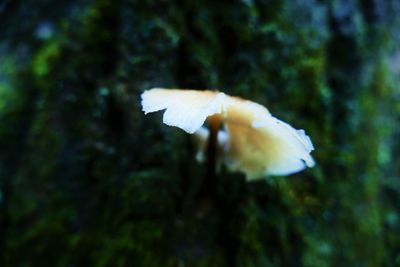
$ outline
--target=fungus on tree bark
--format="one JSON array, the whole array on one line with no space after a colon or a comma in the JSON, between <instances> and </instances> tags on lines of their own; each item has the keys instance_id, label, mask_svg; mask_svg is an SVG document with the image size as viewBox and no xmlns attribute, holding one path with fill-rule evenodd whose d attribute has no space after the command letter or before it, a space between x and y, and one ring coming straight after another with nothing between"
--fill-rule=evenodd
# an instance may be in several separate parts
<instances>
[{"instance_id":1,"label":"fungus on tree bark","mask_svg":"<svg viewBox=\"0 0 400 267\"><path fill-rule=\"evenodd\" d=\"M310 139L303 130L297 130L288 124L272 116L265 107L257 103L237 97L233 97L217 91L205 91L154 88L143 92L142 97L142 106L145 114L166 109L163 118L163 122L168 125L178 127L191 134L195 134L199 144L199 152L197 157L201 159L205 149L206 140L212 140L213 135L217 141L218 164L225 164L231 171L241 171L245 173L248 180L258 179L268 175L286 175L298 172L307 167L313 167L315 163L310 153L314 148ZM202 126L207 120L210 130ZM221 124L223 128L217 132Z\"/></svg>"}]
</instances>

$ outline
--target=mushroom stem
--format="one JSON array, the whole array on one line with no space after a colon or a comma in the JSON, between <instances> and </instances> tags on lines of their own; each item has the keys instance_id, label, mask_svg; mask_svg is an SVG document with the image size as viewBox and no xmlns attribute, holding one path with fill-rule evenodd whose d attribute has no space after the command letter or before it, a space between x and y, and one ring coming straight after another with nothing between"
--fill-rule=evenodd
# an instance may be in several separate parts
<instances>
[{"instance_id":1,"label":"mushroom stem","mask_svg":"<svg viewBox=\"0 0 400 267\"><path fill-rule=\"evenodd\" d=\"M212 194L215 186L216 170L217 157L218 139L218 132L220 128L222 118L221 118L220 114L214 114L216 115L209 116L207 120L209 128L209 137L207 151L207 176L205 182L205 189L210 192L210 190Z\"/></svg>"}]
</instances>

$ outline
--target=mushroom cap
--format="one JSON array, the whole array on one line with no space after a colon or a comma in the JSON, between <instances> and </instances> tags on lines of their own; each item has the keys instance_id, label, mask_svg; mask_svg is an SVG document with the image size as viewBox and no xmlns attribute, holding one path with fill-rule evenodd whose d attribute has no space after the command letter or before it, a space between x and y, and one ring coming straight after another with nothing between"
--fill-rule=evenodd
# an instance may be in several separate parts
<instances>
[{"instance_id":1,"label":"mushroom cap","mask_svg":"<svg viewBox=\"0 0 400 267\"><path fill-rule=\"evenodd\" d=\"M185 90L169 89L155 88L146 91L141 95L142 99L142 108L145 114L166 109L166 110L163 116L163 122L168 125L178 127L191 134L198 130L204 123L207 117L214 114L221 113L223 108L226 97L224 93L209 91Z\"/></svg>"},{"instance_id":2,"label":"mushroom cap","mask_svg":"<svg viewBox=\"0 0 400 267\"><path fill-rule=\"evenodd\" d=\"M145 114L166 109L163 118L165 124L178 127L189 133L195 133L202 149L208 137L207 129L201 127L208 118L215 114L220 114L226 129L223 133L223 138L218 137L220 149L219 162L223 162L231 170L244 172L249 180L261 178L267 175L286 175L301 171L306 167L313 167L315 163L310 153L314 148L310 139L303 130L296 130L288 124L272 116L264 106L238 97L233 97L217 91L207 91L185 90L154 88L146 91L142 95L142 106ZM201 150L196 157L201 158Z\"/></svg>"},{"instance_id":3,"label":"mushroom cap","mask_svg":"<svg viewBox=\"0 0 400 267\"><path fill-rule=\"evenodd\" d=\"M225 123L229 137L229 149L227 154L225 155L228 168L232 170L240 170L246 173L247 179L255 179L266 175L286 175L301 171L306 167L312 167L315 163L309 153L314 149L310 139L303 130L296 130L288 124L272 116L266 108L256 103L235 98L227 110L226 121Z\"/></svg>"}]
</instances>

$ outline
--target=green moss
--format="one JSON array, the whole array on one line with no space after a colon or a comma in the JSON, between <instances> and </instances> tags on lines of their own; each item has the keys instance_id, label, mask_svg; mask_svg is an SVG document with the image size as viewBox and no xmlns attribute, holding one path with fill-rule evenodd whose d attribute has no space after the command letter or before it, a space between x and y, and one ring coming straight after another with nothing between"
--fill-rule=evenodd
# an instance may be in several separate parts
<instances>
[{"instance_id":1,"label":"green moss","mask_svg":"<svg viewBox=\"0 0 400 267\"><path fill-rule=\"evenodd\" d=\"M48 74L49 74L51 66L51 60L52 60L56 59L59 55L60 51L60 44L57 42L49 42L49 44L48 44L41 49L36 55L33 61L33 68L34 74L38 75L39 76L44 76Z\"/></svg>"},{"instance_id":2,"label":"green moss","mask_svg":"<svg viewBox=\"0 0 400 267\"><path fill-rule=\"evenodd\" d=\"M385 8L387 0L378 5L356 1L243 1L233 2L121 1L99 0L54 3L46 0L42 3L23 3L30 8L29 19L20 4L14 3L15 16L6 16L4 21L20 27L5 27L0 44L0 197L0 266L219 266L391 266L399 261L399 182L398 115L400 111L394 57L396 17ZM299 128L304 128L314 142L317 167L289 177L269 177L262 181L246 183L242 174L229 173L223 168L216 182L216 195L199 196L205 173L206 164L194 162L194 149L188 136L176 129L163 125L161 114L144 116L140 104L140 93L154 86L193 88L217 88L229 94L241 96L266 105L273 114ZM32 33L43 21L54 27L52 38L38 40Z\"/></svg>"}]
</instances>

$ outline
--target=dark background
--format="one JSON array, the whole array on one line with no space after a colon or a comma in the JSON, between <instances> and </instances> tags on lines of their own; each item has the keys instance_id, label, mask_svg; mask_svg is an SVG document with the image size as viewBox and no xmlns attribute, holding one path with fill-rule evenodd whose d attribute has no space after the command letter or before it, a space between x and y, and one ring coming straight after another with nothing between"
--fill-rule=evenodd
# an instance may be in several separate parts
<instances>
[{"instance_id":1,"label":"dark background","mask_svg":"<svg viewBox=\"0 0 400 267\"><path fill-rule=\"evenodd\" d=\"M400 82L400 30L399 25L400 1L396 0L308 0L176 1L158 0L73 0L69 1L1 0L0 5L0 267L59 266L145 266L217 266L400 266L400 260ZM271 177L247 184L243 174L223 171L216 178L211 208L205 209L200 194L207 167L195 161L189 135L178 129L163 125L161 114L143 116L140 105L140 93L154 86L172 88L217 88L226 93L243 97L263 104L276 116L297 128L304 128L315 144L316 167L288 177Z\"/></svg>"}]
</instances>

